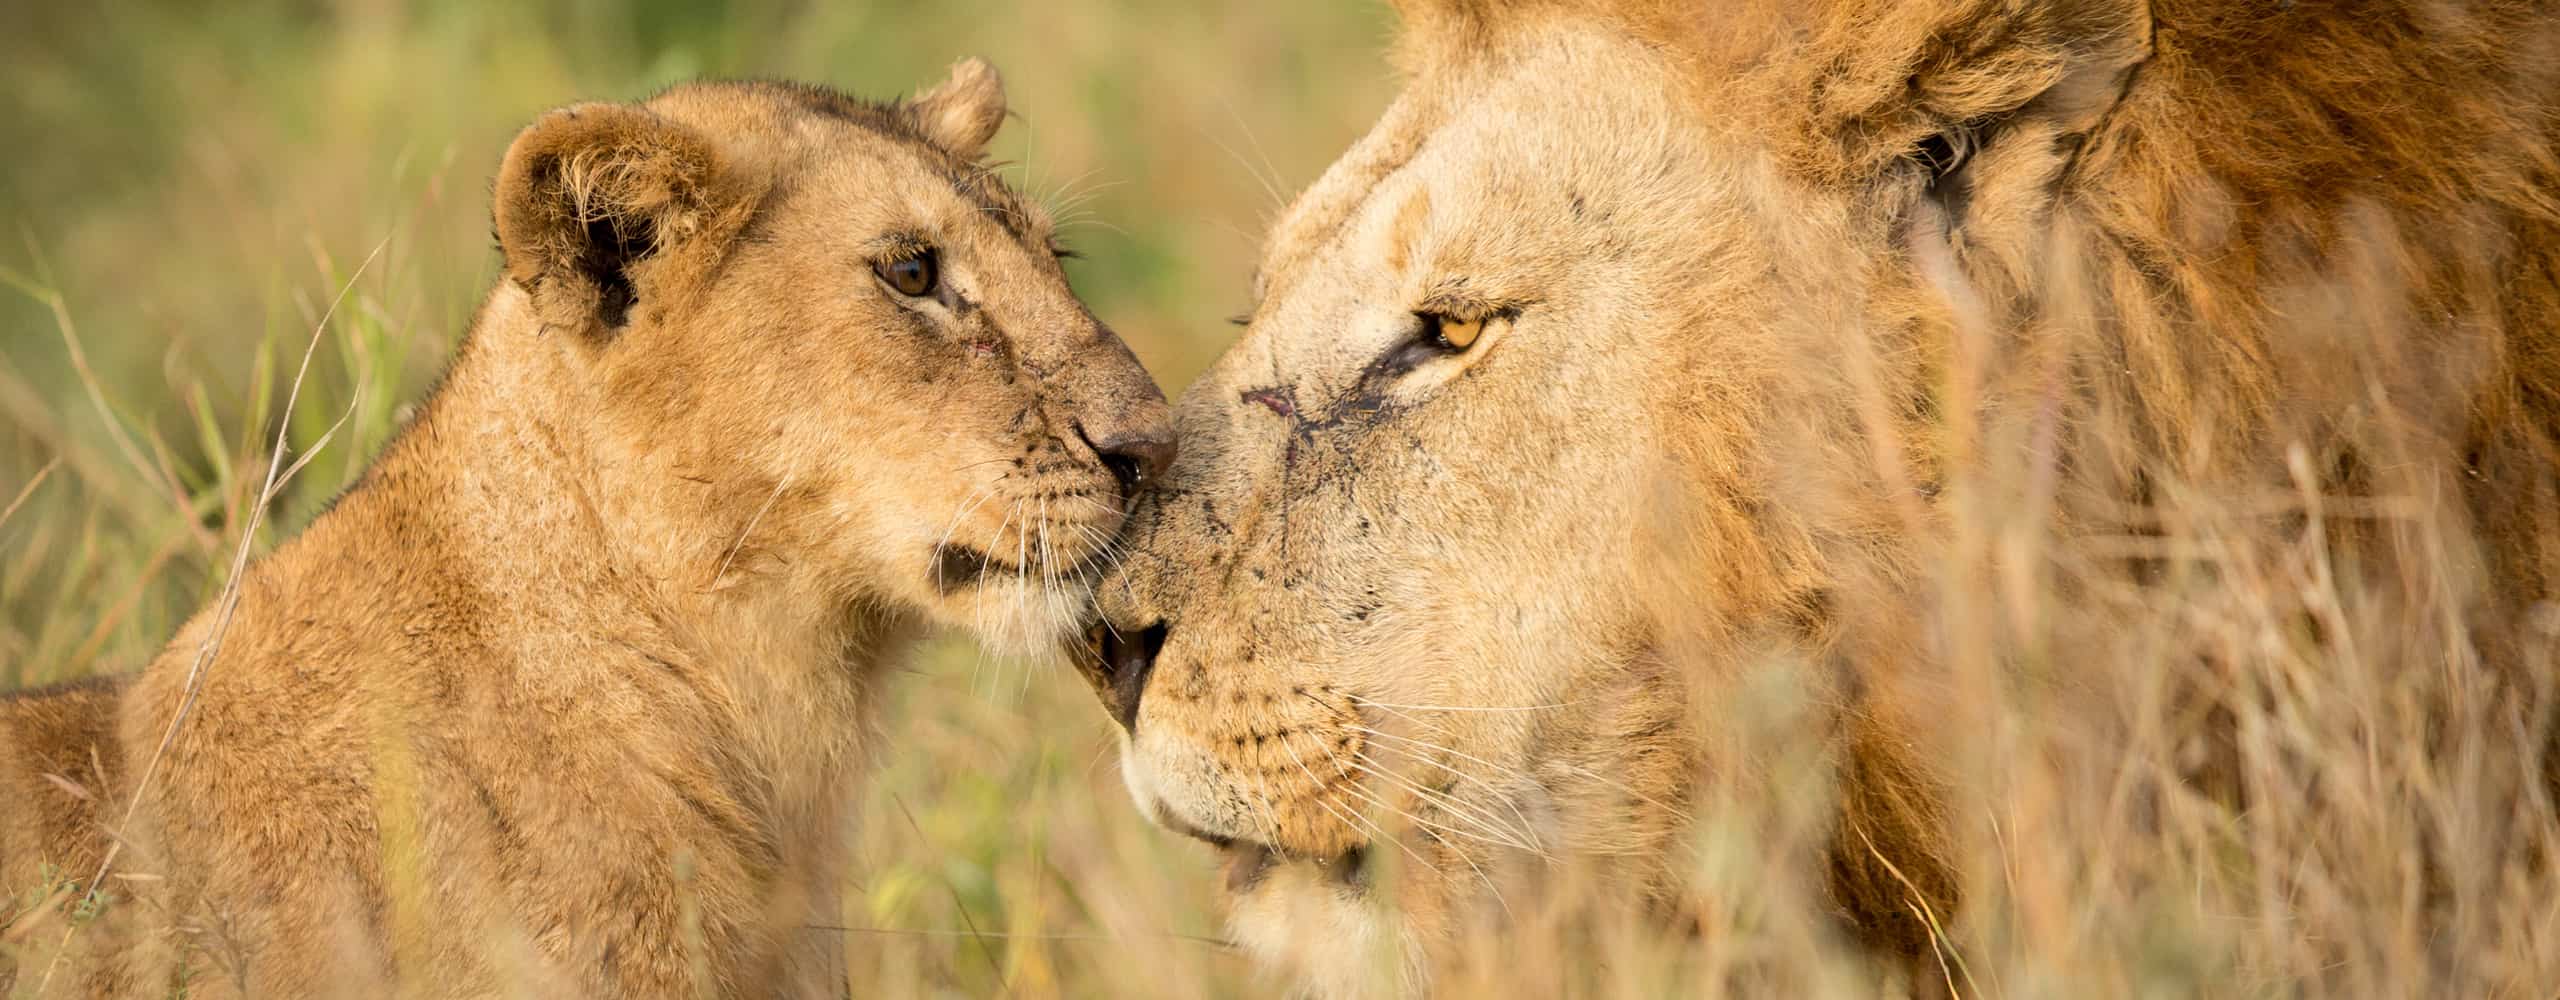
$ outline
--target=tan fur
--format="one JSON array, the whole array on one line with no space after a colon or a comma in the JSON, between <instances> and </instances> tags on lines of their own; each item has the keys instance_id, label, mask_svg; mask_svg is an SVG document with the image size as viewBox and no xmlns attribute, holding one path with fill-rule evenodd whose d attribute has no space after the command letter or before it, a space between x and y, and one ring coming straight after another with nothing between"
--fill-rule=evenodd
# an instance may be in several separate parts
<instances>
[{"instance_id":1,"label":"tan fur","mask_svg":"<svg viewBox=\"0 0 2560 1000\"><path fill-rule=\"evenodd\" d=\"M441 387L353 490L240 579L236 610L218 603L188 624L122 697L43 695L0 709L11 768L69 771L98 732L119 785L104 813L45 814L41 831L0 833L0 869L17 879L40 856L90 878L98 844L181 710L187 714L146 788L117 871L141 898L112 905L104 933L153 962L185 961L189 996L839 996L846 983L820 925L838 923L850 808L882 673L929 624L957 625L1013 649L1051 648L1081 620L1093 564L1123 513L1106 451L1169 438L1162 398L1130 352L1068 292L1044 215L1014 197L977 162L1004 100L991 70L971 61L943 89L905 105L869 105L820 88L781 84L689 84L637 105L585 104L549 114L521 133L497 174L495 220L506 269ZM873 267L927 245L937 254L942 288L929 300L903 297ZM4 787L43 790L12 769ZM143 963L149 983L176 970Z\"/></svg>"},{"instance_id":2,"label":"tan fur","mask_svg":"<svg viewBox=\"0 0 2560 1000\"><path fill-rule=\"evenodd\" d=\"M53 892L93 871L105 843L95 835L92 803L111 792L105 775L121 772L121 748L113 736L115 702L124 682L116 678L97 678L54 687L0 696L0 761L12 762L0 772L0 800L11 804L0 816L0 884L10 893ZM0 908L26 902L0 896Z\"/></svg>"},{"instance_id":3,"label":"tan fur","mask_svg":"<svg viewBox=\"0 0 2560 1000\"><path fill-rule=\"evenodd\" d=\"M1941 748L1948 627L1932 605L1951 538L1948 513L1994 468L2036 467L2056 535L2140 533L2159 497L2431 496L2466 551L2432 554L2385 532L2328 526L2342 563L2383 576L2399 557L2445 561L2493 674L2516 621L2560 581L2560 163L2560 17L2533 3L2262 4L2205 0L1961 0L1738 4L1421 0L1407 5L1406 88L1376 126L1282 216L1269 239L1250 330L1177 406L1185 458L1135 512L1129 568L1103 582L1103 609L1122 636L1163 625L1123 764L1139 808L1170 826L1234 846L1238 938L1323 991L1352 991L1382 948L1418 984L1462 931L1522 906L1517 867L1595 869L1675 912L1674 839L1699 780L1753 769L1731 709L1749 677L1785 670L1835 759L1832 782L1768 787L1773 814L1804 795L1829 796L1830 857L1814 862L1847 922L1883 951L1918 960L1934 943L1924 915L1961 917ZM1433 309L1494 317L1464 355L1409 354ZM1342 871L1353 848L1402 858L1394 918Z\"/></svg>"}]
</instances>

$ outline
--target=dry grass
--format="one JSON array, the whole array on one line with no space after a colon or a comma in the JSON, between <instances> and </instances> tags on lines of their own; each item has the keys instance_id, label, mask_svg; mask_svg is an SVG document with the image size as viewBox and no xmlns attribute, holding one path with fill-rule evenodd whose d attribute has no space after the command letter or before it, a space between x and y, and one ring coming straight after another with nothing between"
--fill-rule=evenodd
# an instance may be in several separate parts
<instances>
[{"instance_id":1,"label":"dry grass","mask_svg":"<svg viewBox=\"0 0 2560 1000\"><path fill-rule=\"evenodd\" d=\"M544 107L708 73L805 77L881 94L927 82L953 57L983 53L1006 71L1020 116L998 145L1021 184L1077 211L1078 285L1169 386L1183 385L1226 342L1264 216L1357 135L1389 95L1376 5L1149 3L742 6L568 4L532 19L500 3L230 4L207 18L182 5L0 11L0 137L18 151L0 189L10 240L0 271L0 688L135 667L230 579L232 546L269 547L357 474L425 388L495 270L486 235L486 179L512 130ZM2534 780L2544 748L2454 642L2447 596L2464 546L2429 495L2171 497L2156 533L2065 539L2040 534L2038 466L2024 460L1951 487L1958 543L1944 572L1970 907L1952 927L1943 984L1964 996L2560 996L2560 885L2549 869L2554 807ZM1217 939L1209 852L1148 829L1119 791L1107 723L1070 675L937 645L898 684L842 928L863 996L1224 997L1272 992ZM1524 934L1478 951L1453 996L1869 995L1875 972L1839 945L1805 879L1784 877L1820 838L1829 761L1796 723L1808 712L1785 664L1749 665L1718 696L1729 739L1754 766L1707 780L1694 850L1696 928L1523 907ZM2396 551L2439 554L2374 573L2338 565L2320 539L2341 521L2393 537ZM2161 567L2152 589L2112 590L2092 567L2133 557ZM258 517L276 440L311 461ZM311 373L289 403L290 366L312 329L323 334ZM2560 620L2545 620L2532 648L2560 649ZM2022 441L1984 440L1983 454L2034 454Z\"/></svg>"}]
</instances>

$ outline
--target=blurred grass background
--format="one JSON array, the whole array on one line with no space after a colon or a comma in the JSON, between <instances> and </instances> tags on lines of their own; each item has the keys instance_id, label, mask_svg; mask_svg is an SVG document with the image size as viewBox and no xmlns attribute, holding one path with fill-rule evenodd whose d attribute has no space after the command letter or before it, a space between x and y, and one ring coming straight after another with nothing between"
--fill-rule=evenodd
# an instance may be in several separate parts
<instances>
[{"instance_id":1,"label":"blurred grass background","mask_svg":"<svg viewBox=\"0 0 2560 1000\"><path fill-rule=\"evenodd\" d=\"M485 0L189 3L121 1L98 5L0 4L0 282L0 528L0 689L137 668L221 583L278 418L307 449L345 412L354 415L280 499L260 548L292 533L361 470L440 370L497 270L488 224L488 182L513 132L545 108L585 99L632 99L695 76L789 77L883 98L936 83L951 60L981 54L1001 67L1017 114L995 146L1009 180L1054 204L1075 201L1073 281L1174 393L1229 341L1265 218L1364 130L1392 91L1381 53L1393 18L1382 3L990 2L572 2L535 6ZM1119 789L1107 722L1072 676L943 642L897 685L893 729L866 814L859 882L847 916L857 978L883 995L1227 996L1261 994L1241 960L1215 945L1210 853L1148 829ZM311 330L343 287L294 413L277 413Z\"/></svg>"}]
</instances>

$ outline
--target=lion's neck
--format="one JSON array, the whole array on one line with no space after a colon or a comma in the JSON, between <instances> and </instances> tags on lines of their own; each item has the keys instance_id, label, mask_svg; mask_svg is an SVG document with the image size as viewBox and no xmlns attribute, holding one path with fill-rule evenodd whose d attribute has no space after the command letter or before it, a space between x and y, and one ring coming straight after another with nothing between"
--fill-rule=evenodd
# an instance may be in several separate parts
<instances>
[{"instance_id":1,"label":"lion's neck","mask_svg":"<svg viewBox=\"0 0 2560 1000\"><path fill-rule=\"evenodd\" d=\"M653 471L616 458L598 443L595 399L566 366L562 333L537 330L518 296L504 289L492 297L441 389L360 486L311 532L365 532L400 539L384 556L460 576L471 591L485 595L495 634L521 647L492 653L518 659L526 674L579 684L575 670L557 660L566 655L600 658L599 670L674 671L729 718L709 720L774 768L798 768L813 734L854 734L865 689L918 631L896 614L855 607L821 582L778 572L724 580L715 567L738 533L728 525L692 524L653 498L680 492L685 484L639 482ZM314 545L313 551L345 551L344 545Z\"/></svg>"}]
</instances>

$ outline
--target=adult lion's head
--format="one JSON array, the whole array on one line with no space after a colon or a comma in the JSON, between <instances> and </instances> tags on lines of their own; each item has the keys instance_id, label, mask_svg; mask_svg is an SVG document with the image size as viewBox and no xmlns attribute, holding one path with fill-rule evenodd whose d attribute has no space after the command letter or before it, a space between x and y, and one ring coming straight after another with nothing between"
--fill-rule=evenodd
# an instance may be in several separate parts
<instances>
[{"instance_id":1,"label":"adult lion's head","mask_svg":"<svg viewBox=\"0 0 2560 1000\"><path fill-rule=\"evenodd\" d=\"M2288 12L2269 22L2230 6L2134 2L1744 4L1407 3L1405 90L1371 131L1282 215L1269 238L1247 333L1178 403L1182 459L1138 508L1127 568L1103 582L1100 690L1129 735L1123 773L1143 813L1224 848L1239 938L1320 983L1348 989L1382 948L1420 975L1433 945L1478 919L1502 920L1544 861L1590 858L1634 900L1661 900L1671 845L1727 708L1719 683L1742 666L1782 663L1838 752L1837 786L1803 787L1842 845L1820 869L1836 909L1889 948L1919 950L1958 895L1923 718L1944 708L1925 584L1947 542L1952 485L1989 457L2043 455L2029 511L2054 521L2175 487L2243 491L2285 479L2284 446L2303 442L2332 485L2374 474L2352 423L2270 406L2279 385L2378 387L2442 440L2482 440L2510 385L2461 323L2395 325L2326 290L2348 270L2383 267L2401 302L2448 302L2496 285L2461 241L2549 240L2489 168L2502 153L2478 102L2438 105L2418 86L2377 103L2328 62L2422 64L2448 87L2495 91L2461 52L2509 25L2446 16L2375 38L2334 14ZM2395 349L2359 355L2286 333L2307 308L2349 320L2336 329ZM2548 288L2469 302L2466 322L2549 314ZM2405 258L2342 262L2332 252L2353 236L2417 248ZM2459 154L2465 165L2377 162Z\"/></svg>"}]
</instances>

